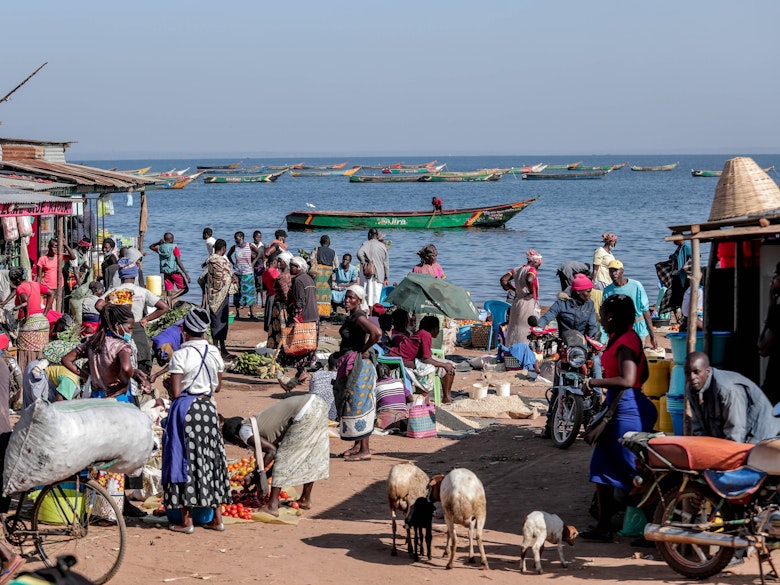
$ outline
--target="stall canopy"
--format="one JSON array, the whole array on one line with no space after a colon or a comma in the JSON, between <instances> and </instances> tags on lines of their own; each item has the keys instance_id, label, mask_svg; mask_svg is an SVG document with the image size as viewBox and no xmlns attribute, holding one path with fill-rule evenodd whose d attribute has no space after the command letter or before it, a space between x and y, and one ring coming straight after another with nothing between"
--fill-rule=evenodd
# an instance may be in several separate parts
<instances>
[{"instance_id":1,"label":"stall canopy","mask_svg":"<svg viewBox=\"0 0 780 585\"><path fill-rule=\"evenodd\" d=\"M138 176L86 166L35 159L22 159L18 160L0 160L0 174L18 179L39 179L72 185L72 193L98 193L125 192L131 190L142 189L145 185L154 184L156 180Z\"/></svg>"},{"instance_id":2,"label":"stall canopy","mask_svg":"<svg viewBox=\"0 0 780 585\"><path fill-rule=\"evenodd\" d=\"M57 215L70 216L72 209L72 201L61 197L30 192L0 185L0 217L30 216L45 215Z\"/></svg>"}]
</instances>

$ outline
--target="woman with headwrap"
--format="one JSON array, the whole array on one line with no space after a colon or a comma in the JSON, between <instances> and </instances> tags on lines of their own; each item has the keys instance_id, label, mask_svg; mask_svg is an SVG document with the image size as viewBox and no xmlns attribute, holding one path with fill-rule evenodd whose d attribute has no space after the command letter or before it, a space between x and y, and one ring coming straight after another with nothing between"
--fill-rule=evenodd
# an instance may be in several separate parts
<instances>
[{"instance_id":1,"label":"woman with headwrap","mask_svg":"<svg viewBox=\"0 0 780 585\"><path fill-rule=\"evenodd\" d=\"M40 359L42 350L49 340L50 324L46 316L48 309L43 309L42 294L46 297L46 307L50 306L53 300L55 291L38 282L24 280L24 270L20 267L14 267L9 270L9 279L16 291L15 306L18 312L19 329L17 339L18 353L16 357L22 372L30 361Z\"/></svg>"},{"instance_id":2,"label":"woman with headwrap","mask_svg":"<svg viewBox=\"0 0 780 585\"><path fill-rule=\"evenodd\" d=\"M226 240L217 238L214 245L214 253L209 256L206 261L207 276L204 294L205 298L205 304L208 309L211 325L211 332L212 338L219 348L223 357L229 357L226 346L226 341L229 325L229 293L232 285L237 284L237 279L233 274L230 263L226 257Z\"/></svg>"},{"instance_id":3,"label":"woman with headwrap","mask_svg":"<svg viewBox=\"0 0 780 585\"><path fill-rule=\"evenodd\" d=\"M612 233L604 233L602 236L603 245L596 249L594 253L592 280L596 289L601 290L612 283L609 273L608 266L615 258L611 251L616 247L618 237Z\"/></svg>"},{"instance_id":4,"label":"woman with headwrap","mask_svg":"<svg viewBox=\"0 0 780 585\"><path fill-rule=\"evenodd\" d=\"M181 509L182 525L170 524L170 530L190 534L194 532L192 507L214 508L214 519L203 528L221 531L225 530L221 514L221 505L231 503L226 457L215 404L210 397L221 388L224 363L217 348L209 344L205 335L210 323L208 312L201 308L193 308L185 315L183 330L185 342L172 356L169 369L171 375L167 387L172 402L163 436L162 482L164 493L163 501L167 509Z\"/></svg>"},{"instance_id":5,"label":"woman with headwrap","mask_svg":"<svg viewBox=\"0 0 780 585\"><path fill-rule=\"evenodd\" d=\"M527 320L531 315L540 316L540 310L538 299L539 294L538 285L538 270L542 262L542 255L532 248L526 252L526 264L518 267L502 276L500 282L504 290L514 290L516 295L512 303L507 329L507 347L519 343L528 343L528 336L531 330Z\"/></svg>"},{"instance_id":6,"label":"woman with headwrap","mask_svg":"<svg viewBox=\"0 0 780 585\"><path fill-rule=\"evenodd\" d=\"M341 455L347 461L367 460L371 458L369 440L373 431L376 406L374 392L376 377L376 370L368 350L381 338L381 329L371 321L367 315L366 292L361 285L353 285L347 289L344 302L349 316L339 331L341 336L340 353L336 380L334 384L334 395L337 411L340 417L340 435L343 440L354 441L354 445Z\"/></svg>"},{"instance_id":7,"label":"woman with headwrap","mask_svg":"<svg viewBox=\"0 0 780 585\"><path fill-rule=\"evenodd\" d=\"M308 264L305 259L299 256L294 256L290 262L290 271L292 282L291 292L288 296L287 317L287 325L291 326L297 323L316 323L319 327L319 316L317 304L316 286L312 278L307 272ZM305 381L306 377L305 373L307 368L312 365L315 357L315 350L301 356L284 356L283 364L292 366L296 368L296 375L293 380L296 384Z\"/></svg>"},{"instance_id":8,"label":"woman with headwrap","mask_svg":"<svg viewBox=\"0 0 780 585\"><path fill-rule=\"evenodd\" d=\"M293 258L292 254L285 251L276 256L277 269L279 273L274 282L273 299L273 305L271 311L270 329L268 333L267 347L272 348L277 348L281 347L282 339L282 329L288 322L287 308L288 302L288 297L291 293L292 281L289 266Z\"/></svg>"},{"instance_id":9,"label":"woman with headwrap","mask_svg":"<svg viewBox=\"0 0 780 585\"><path fill-rule=\"evenodd\" d=\"M412 272L414 273L427 274L436 278L445 279L446 277L442 267L437 261L438 253L436 247L432 244L428 244L416 253L420 258L419 264L413 267Z\"/></svg>"}]
</instances>

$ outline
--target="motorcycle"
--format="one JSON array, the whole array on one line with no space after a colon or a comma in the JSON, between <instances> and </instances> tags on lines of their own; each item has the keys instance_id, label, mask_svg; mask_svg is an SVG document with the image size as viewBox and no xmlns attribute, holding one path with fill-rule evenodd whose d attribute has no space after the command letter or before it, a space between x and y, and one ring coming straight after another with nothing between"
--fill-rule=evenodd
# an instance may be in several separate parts
<instances>
[{"instance_id":1,"label":"motorcycle","mask_svg":"<svg viewBox=\"0 0 780 585\"><path fill-rule=\"evenodd\" d=\"M754 547L758 553L761 582L764 583L763 563L767 561L774 576L778 574L770 556L772 551L780 548L780 439L768 439L756 445L746 444L710 437L680 436L666 436L661 433L630 432L621 439L622 444L636 455L639 472L633 483L643 496L637 507L649 508L655 503L652 521L644 529L644 538L655 543L659 554L672 569L687 578L702 579L718 574L730 563L738 549Z\"/></svg>"},{"instance_id":2,"label":"motorcycle","mask_svg":"<svg viewBox=\"0 0 780 585\"><path fill-rule=\"evenodd\" d=\"M586 389L583 385L584 380L591 377L594 359L599 351L603 350L603 345L575 330L568 330L560 334L556 328L548 328L538 331L538 319L532 315L527 321L532 328L529 337L529 345L535 353L554 360L553 386L546 391L546 398L552 409L550 425L550 435L553 443L557 448L565 449L572 445L577 438L581 429L586 427L602 408L603 400L601 393L598 389Z\"/></svg>"}]
</instances>

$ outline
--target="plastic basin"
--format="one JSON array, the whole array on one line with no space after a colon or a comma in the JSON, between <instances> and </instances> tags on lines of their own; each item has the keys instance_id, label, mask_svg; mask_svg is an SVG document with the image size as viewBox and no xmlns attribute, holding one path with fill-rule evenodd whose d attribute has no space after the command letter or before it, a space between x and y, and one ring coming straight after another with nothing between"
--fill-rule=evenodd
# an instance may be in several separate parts
<instances>
[{"instance_id":1,"label":"plastic basin","mask_svg":"<svg viewBox=\"0 0 780 585\"><path fill-rule=\"evenodd\" d=\"M716 366L725 360L725 354L728 340L731 336L731 332L725 331L712 331L711 364ZM677 332L666 335L670 342L673 355L673 359L676 364L683 364L687 353L687 333L683 332ZM696 351L700 352L704 351L704 336L703 332L697 332Z\"/></svg>"},{"instance_id":2,"label":"plastic basin","mask_svg":"<svg viewBox=\"0 0 780 585\"><path fill-rule=\"evenodd\" d=\"M64 495L60 493L51 492L46 496L41 504L38 516L38 520L44 523L54 525L60 525L69 524L74 520L73 510L76 509L80 514L84 512L86 503L86 499L83 494L80 494L75 490L75 484L64 484L63 489ZM35 490L29 494L30 499L35 502L40 495L41 490Z\"/></svg>"},{"instance_id":3,"label":"plastic basin","mask_svg":"<svg viewBox=\"0 0 780 585\"><path fill-rule=\"evenodd\" d=\"M212 521L214 517L214 508L197 507L192 509L192 515L194 524L206 524ZM171 508L173 509L166 509L166 515L170 523L178 525L182 525L182 516L181 509Z\"/></svg>"}]
</instances>

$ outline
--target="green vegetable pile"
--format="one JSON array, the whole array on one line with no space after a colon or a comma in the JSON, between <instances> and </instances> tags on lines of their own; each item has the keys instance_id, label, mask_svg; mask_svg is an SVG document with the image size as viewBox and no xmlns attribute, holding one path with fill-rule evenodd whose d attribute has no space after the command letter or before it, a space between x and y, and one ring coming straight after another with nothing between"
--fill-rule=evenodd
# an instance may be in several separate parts
<instances>
[{"instance_id":1,"label":"green vegetable pile","mask_svg":"<svg viewBox=\"0 0 780 585\"><path fill-rule=\"evenodd\" d=\"M235 359L231 370L240 374L257 376L263 379L275 378L276 370L277 366L271 356L261 356L253 352L246 352Z\"/></svg>"},{"instance_id":2,"label":"green vegetable pile","mask_svg":"<svg viewBox=\"0 0 780 585\"><path fill-rule=\"evenodd\" d=\"M153 322L148 324L145 329L148 338L150 339L158 334L165 329L171 326L176 322L184 318L189 311L194 305L183 301L176 304L177 305L158 319Z\"/></svg>"}]
</instances>

